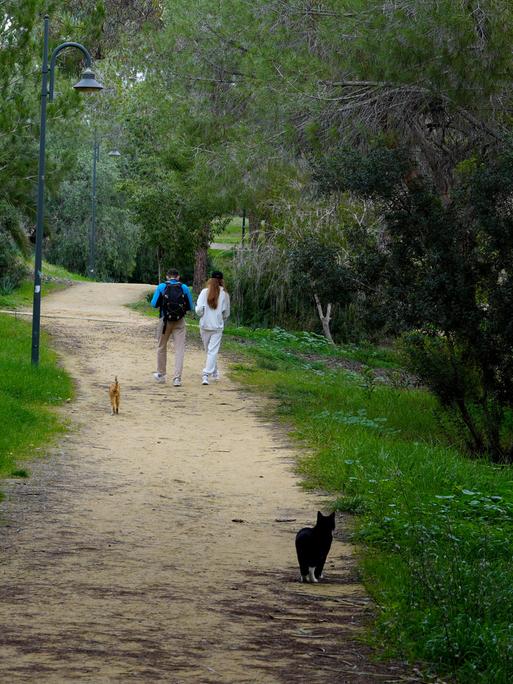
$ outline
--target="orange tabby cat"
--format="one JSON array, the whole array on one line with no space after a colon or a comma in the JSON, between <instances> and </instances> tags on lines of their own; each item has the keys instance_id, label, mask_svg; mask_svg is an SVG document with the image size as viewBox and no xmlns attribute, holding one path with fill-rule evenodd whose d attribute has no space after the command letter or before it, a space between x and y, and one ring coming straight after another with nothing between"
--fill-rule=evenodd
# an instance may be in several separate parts
<instances>
[{"instance_id":1,"label":"orange tabby cat","mask_svg":"<svg viewBox=\"0 0 513 684\"><path fill-rule=\"evenodd\" d=\"M111 404L112 410L112 415L119 413L120 395L120 386L116 375L114 383L110 384L109 389L109 396Z\"/></svg>"}]
</instances>

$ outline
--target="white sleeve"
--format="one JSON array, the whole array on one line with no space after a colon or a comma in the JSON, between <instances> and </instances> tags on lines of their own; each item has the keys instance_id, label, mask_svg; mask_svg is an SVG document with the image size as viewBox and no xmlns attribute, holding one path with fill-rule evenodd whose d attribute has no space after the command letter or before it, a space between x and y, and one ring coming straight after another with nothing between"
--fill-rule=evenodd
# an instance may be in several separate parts
<instances>
[{"instance_id":1,"label":"white sleeve","mask_svg":"<svg viewBox=\"0 0 513 684\"><path fill-rule=\"evenodd\" d=\"M223 319L226 320L229 318L230 314L230 299L228 293L224 292L224 306L222 314L223 315Z\"/></svg>"},{"instance_id":2,"label":"white sleeve","mask_svg":"<svg viewBox=\"0 0 513 684\"><path fill-rule=\"evenodd\" d=\"M200 294L197 300L195 308L195 311L198 316L203 316L205 309L205 302L207 289L203 289Z\"/></svg>"}]
</instances>

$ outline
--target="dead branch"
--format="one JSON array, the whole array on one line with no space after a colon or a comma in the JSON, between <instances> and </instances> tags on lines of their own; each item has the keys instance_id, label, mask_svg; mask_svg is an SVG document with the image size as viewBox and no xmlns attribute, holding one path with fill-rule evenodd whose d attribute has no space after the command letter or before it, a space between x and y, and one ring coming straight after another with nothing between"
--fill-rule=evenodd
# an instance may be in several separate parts
<instances>
[{"instance_id":1,"label":"dead branch","mask_svg":"<svg viewBox=\"0 0 513 684\"><path fill-rule=\"evenodd\" d=\"M322 326L324 335L333 346L335 344L330 331L331 314L332 304L330 303L327 304L326 313L325 315L319 298L317 294L318 293L314 293L314 297L316 304L318 313Z\"/></svg>"}]
</instances>

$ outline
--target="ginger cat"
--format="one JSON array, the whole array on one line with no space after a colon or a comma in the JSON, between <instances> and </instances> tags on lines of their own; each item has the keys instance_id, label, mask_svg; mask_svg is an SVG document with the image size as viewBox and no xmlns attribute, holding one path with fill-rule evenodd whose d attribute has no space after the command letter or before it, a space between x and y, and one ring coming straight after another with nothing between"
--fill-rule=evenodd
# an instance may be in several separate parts
<instances>
[{"instance_id":1,"label":"ginger cat","mask_svg":"<svg viewBox=\"0 0 513 684\"><path fill-rule=\"evenodd\" d=\"M109 389L109 396L111 404L112 410L112 415L119 413L120 397L120 384L116 375L114 383L110 384Z\"/></svg>"}]
</instances>

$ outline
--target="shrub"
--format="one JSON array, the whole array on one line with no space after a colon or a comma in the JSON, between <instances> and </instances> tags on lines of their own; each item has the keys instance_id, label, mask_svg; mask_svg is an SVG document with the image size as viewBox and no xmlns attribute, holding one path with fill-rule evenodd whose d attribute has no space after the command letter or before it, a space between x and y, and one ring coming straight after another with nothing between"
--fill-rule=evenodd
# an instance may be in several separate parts
<instances>
[{"instance_id":1,"label":"shrub","mask_svg":"<svg viewBox=\"0 0 513 684\"><path fill-rule=\"evenodd\" d=\"M25 275L25 268L21 256L28 252L28 241L24 229L23 218L19 211L9 204L2 202L0 204L0 294L9 294L18 286Z\"/></svg>"},{"instance_id":2,"label":"shrub","mask_svg":"<svg viewBox=\"0 0 513 684\"><path fill-rule=\"evenodd\" d=\"M455 183L450 196L442 197L412 161L410 173L403 164L397 172L395 154L379 155L377 166L364 158L341 160L337 173L343 188L360 192L382 203L386 228L382 242L363 244L360 265L352 275L361 281L361 289L376 293L381 307L392 321L391 329L423 331L408 338L408 357L411 367L431 389L465 432L468 446L476 454L489 454L497 462L513 462L513 443L511 412L513 405L513 277L513 213L510 206L513 193L513 155L508 154L494 160L461 165L454 169ZM369 156L371 162L377 155L375 150ZM394 167L387 173L387 165Z\"/></svg>"}]
</instances>

